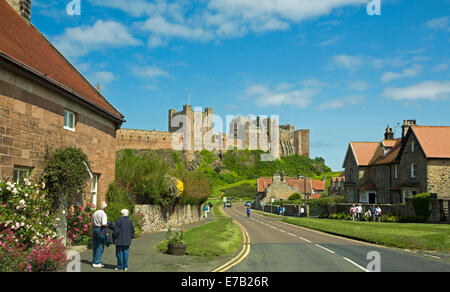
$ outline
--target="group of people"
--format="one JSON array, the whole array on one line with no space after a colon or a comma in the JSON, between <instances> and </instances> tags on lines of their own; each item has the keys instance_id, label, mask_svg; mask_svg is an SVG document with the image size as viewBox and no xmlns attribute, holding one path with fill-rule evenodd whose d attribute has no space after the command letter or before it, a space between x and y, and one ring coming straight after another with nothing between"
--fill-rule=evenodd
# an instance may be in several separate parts
<instances>
[{"instance_id":1,"label":"group of people","mask_svg":"<svg viewBox=\"0 0 450 292\"><path fill-rule=\"evenodd\" d=\"M285 207L283 206L277 206L277 214L281 216L284 216L286 211Z\"/></svg>"},{"instance_id":2,"label":"group of people","mask_svg":"<svg viewBox=\"0 0 450 292\"><path fill-rule=\"evenodd\" d=\"M382 211L380 206L375 206L373 203L367 210L364 214L366 218L367 217L370 220L381 222ZM359 205L353 205L350 209L350 213L352 221L361 221L362 219L363 208L361 204L357 204Z\"/></svg>"},{"instance_id":3,"label":"group of people","mask_svg":"<svg viewBox=\"0 0 450 292\"><path fill-rule=\"evenodd\" d=\"M121 210L121 217L114 223L108 222L107 215L104 211L108 205L104 202L102 202L99 209L92 215L93 233L93 262L92 266L95 268L101 268L105 266L102 263L102 259L104 248L112 243L116 246L116 250L117 266L114 270L120 270L127 271L128 267L128 262L129 250L132 240L135 236L135 230L132 222L128 217L129 211L126 209ZM114 231L111 236L110 230Z\"/></svg>"}]
</instances>

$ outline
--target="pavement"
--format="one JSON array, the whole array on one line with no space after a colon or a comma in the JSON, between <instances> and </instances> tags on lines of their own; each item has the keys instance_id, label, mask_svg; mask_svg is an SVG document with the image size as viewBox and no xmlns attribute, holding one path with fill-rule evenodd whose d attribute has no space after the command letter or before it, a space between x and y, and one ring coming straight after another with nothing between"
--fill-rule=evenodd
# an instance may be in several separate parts
<instances>
[{"instance_id":1,"label":"pavement","mask_svg":"<svg viewBox=\"0 0 450 292\"><path fill-rule=\"evenodd\" d=\"M165 239L166 231L162 232L141 234L140 238L133 240L129 253L129 264L128 272L209 272L227 262L233 255L217 258L212 260L208 260L204 258L192 256L174 256L163 253L157 249L157 244ZM117 264L114 245L105 248L102 260L103 268L92 268L92 250L86 250L81 253L81 272L124 272L122 271L114 271ZM178 229L187 230L215 220L210 212L208 218L200 222L181 226Z\"/></svg>"}]
</instances>

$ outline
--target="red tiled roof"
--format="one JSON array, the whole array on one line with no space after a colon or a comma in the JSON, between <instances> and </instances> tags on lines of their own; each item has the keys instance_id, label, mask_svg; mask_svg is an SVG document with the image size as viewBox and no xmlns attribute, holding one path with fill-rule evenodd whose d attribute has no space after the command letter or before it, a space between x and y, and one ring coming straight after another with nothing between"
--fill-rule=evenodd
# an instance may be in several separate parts
<instances>
[{"instance_id":1,"label":"red tiled roof","mask_svg":"<svg viewBox=\"0 0 450 292\"><path fill-rule=\"evenodd\" d=\"M308 193L312 193L311 185L312 183L310 178L307 178L306 183L306 192L305 191L305 180L301 179L289 177L287 178L286 179L286 183L290 186L295 188L301 193ZM257 184L258 192L264 192L272 183L272 177L262 177L257 179Z\"/></svg>"},{"instance_id":2,"label":"red tiled roof","mask_svg":"<svg viewBox=\"0 0 450 292\"><path fill-rule=\"evenodd\" d=\"M121 120L123 119L123 115L108 102L68 61L32 24L25 21L5 0L0 0L0 53L33 70L36 71L66 88L90 102L112 116Z\"/></svg>"},{"instance_id":3,"label":"red tiled roof","mask_svg":"<svg viewBox=\"0 0 450 292\"><path fill-rule=\"evenodd\" d=\"M376 154L371 161L370 165L376 165L389 164L393 162L397 157L402 145L402 140L403 139L399 138L394 140L390 140L390 145L394 145L391 147L387 147L390 148L390 149L386 156L383 156L383 150L381 149L381 145L380 143L378 150L377 148Z\"/></svg>"},{"instance_id":4,"label":"red tiled roof","mask_svg":"<svg viewBox=\"0 0 450 292\"><path fill-rule=\"evenodd\" d=\"M312 180L312 188L317 192L321 192L325 191L326 187L326 181L318 180Z\"/></svg>"},{"instance_id":5,"label":"red tiled roof","mask_svg":"<svg viewBox=\"0 0 450 292\"><path fill-rule=\"evenodd\" d=\"M264 192L267 187L272 183L272 178L270 177L262 177L257 179L257 185L258 191L259 193Z\"/></svg>"},{"instance_id":6,"label":"red tiled roof","mask_svg":"<svg viewBox=\"0 0 450 292\"><path fill-rule=\"evenodd\" d=\"M359 166L367 166L371 160L379 144L379 142L350 142L350 144L356 159Z\"/></svg>"},{"instance_id":7,"label":"red tiled roof","mask_svg":"<svg viewBox=\"0 0 450 292\"><path fill-rule=\"evenodd\" d=\"M411 128L415 135L417 139L427 158L450 158L450 127L446 126L412 126Z\"/></svg>"}]
</instances>

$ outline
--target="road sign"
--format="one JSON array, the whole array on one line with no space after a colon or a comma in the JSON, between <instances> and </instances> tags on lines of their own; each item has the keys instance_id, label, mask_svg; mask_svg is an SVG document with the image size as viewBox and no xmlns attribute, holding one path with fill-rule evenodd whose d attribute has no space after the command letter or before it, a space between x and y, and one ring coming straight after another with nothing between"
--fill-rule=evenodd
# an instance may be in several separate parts
<instances>
[{"instance_id":1,"label":"road sign","mask_svg":"<svg viewBox=\"0 0 450 292\"><path fill-rule=\"evenodd\" d=\"M226 202L227 200L227 198L225 197L223 197L223 202Z\"/></svg>"},{"instance_id":2,"label":"road sign","mask_svg":"<svg viewBox=\"0 0 450 292\"><path fill-rule=\"evenodd\" d=\"M271 198L271 203L274 203L275 199L276 198Z\"/></svg>"}]
</instances>

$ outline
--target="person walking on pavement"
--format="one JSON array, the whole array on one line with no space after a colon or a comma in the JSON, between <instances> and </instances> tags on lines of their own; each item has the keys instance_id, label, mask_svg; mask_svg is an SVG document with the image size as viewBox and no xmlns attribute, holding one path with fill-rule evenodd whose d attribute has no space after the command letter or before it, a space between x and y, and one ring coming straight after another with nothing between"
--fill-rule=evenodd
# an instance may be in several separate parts
<instances>
[{"instance_id":1,"label":"person walking on pavement","mask_svg":"<svg viewBox=\"0 0 450 292\"><path fill-rule=\"evenodd\" d=\"M247 217L250 218L250 213L251 211L250 206L247 206Z\"/></svg>"},{"instance_id":2,"label":"person walking on pavement","mask_svg":"<svg viewBox=\"0 0 450 292\"><path fill-rule=\"evenodd\" d=\"M205 203L204 208L204 217L207 218L208 216L208 207Z\"/></svg>"},{"instance_id":3,"label":"person walking on pavement","mask_svg":"<svg viewBox=\"0 0 450 292\"><path fill-rule=\"evenodd\" d=\"M282 215L285 216L285 212L286 210L284 206L282 208Z\"/></svg>"},{"instance_id":4,"label":"person walking on pavement","mask_svg":"<svg viewBox=\"0 0 450 292\"><path fill-rule=\"evenodd\" d=\"M370 209L372 217L371 219L374 221L376 221L376 209L374 204L372 204L371 209Z\"/></svg>"},{"instance_id":5,"label":"person walking on pavement","mask_svg":"<svg viewBox=\"0 0 450 292\"><path fill-rule=\"evenodd\" d=\"M116 250L117 266L114 270L122 270L127 271L128 267L129 248L135 235L135 230L132 221L128 218L129 212L126 208L121 211L121 216L116 222L114 226L113 241L116 246Z\"/></svg>"},{"instance_id":6,"label":"person walking on pavement","mask_svg":"<svg viewBox=\"0 0 450 292\"><path fill-rule=\"evenodd\" d=\"M280 206L278 206L277 209L277 214L280 215Z\"/></svg>"},{"instance_id":7,"label":"person walking on pavement","mask_svg":"<svg viewBox=\"0 0 450 292\"><path fill-rule=\"evenodd\" d=\"M105 242L105 238L102 235L104 229L108 227L107 216L104 211L107 206L106 202L102 201L100 205L100 209L95 212L92 217L93 233L93 262L92 266L95 268L101 268L105 266L101 262L103 254Z\"/></svg>"}]
</instances>

